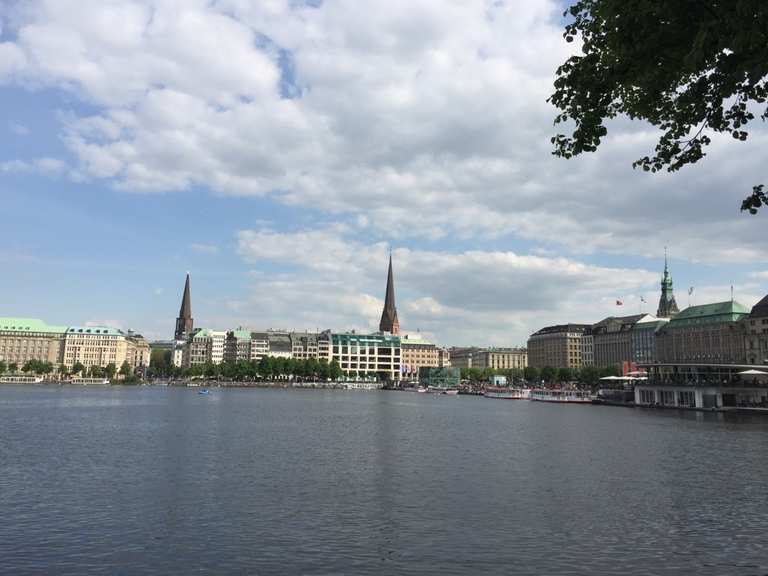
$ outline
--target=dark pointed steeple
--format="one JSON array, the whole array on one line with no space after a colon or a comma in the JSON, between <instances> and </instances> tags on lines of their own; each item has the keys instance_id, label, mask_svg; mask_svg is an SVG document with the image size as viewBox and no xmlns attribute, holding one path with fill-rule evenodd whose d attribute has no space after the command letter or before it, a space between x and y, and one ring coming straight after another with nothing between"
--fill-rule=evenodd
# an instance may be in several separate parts
<instances>
[{"instance_id":1,"label":"dark pointed steeple","mask_svg":"<svg viewBox=\"0 0 768 576\"><path fill-rule=\"evenodd\" d=\"M394 282L393 278L392 257L390 251L388 274L385 301L379 328L380 332L387 332L396 335L399 333L399 324L395 302Z\"/></svg>"},{"instance_id":2,"label":"dark pointed steeple","mask_svg":"<svg viewBox=\"0 0 768 576\"><path fill-rule=\"evenodd\" d=\"M175 340L185 340L188 335L193 331L193 319L191 313L190 282L189 272L187 273L186 278L182 301L180 308L179 316L176 321Z\"/></svg>"},{"instance_id":3,"label":"dark pointed steeple","mask_svg":"<svg viewBox=\"0 0 768 576\"><path fill-rule=\"evenodd\" d=\"M656 316L659 318L669 318L677 314L679 310L674 297L673 290L673 285L670 273L669 274L667 253L665 247L665 265L661 283L661 293L658 310Z\"/></svg>"}]
</instances>

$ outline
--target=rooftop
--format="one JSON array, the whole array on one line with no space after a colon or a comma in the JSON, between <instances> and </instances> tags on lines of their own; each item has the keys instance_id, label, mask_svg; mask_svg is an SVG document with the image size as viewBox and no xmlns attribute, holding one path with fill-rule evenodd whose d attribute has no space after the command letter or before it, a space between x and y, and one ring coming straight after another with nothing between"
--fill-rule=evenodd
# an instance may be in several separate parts
<instances>
[{"instance_id":1,"label":"rooftop","mask_svg":"<svg viewBox=\"0 0 768 576\"><path fill-rule=\"evenodd\" d=\"M694 325L728 322L735 322L739 320L750 313L750 310L738 302L732 301L721 302L688 307L680 312L669 321L667 328L676 328Z\"/></svg>"},{"instance_id":2,"label":"rooftop","mask_svg":"<svg viewBox=\"0 0 768 576\"><path fill-rule=\"evenodd\" d=\"M0 331L9 332L56 334L64 334L67 330L67 326L60 326L48 325L43 321L38 319L26 318L0 317Z\"/></svg>"}]
</instances>

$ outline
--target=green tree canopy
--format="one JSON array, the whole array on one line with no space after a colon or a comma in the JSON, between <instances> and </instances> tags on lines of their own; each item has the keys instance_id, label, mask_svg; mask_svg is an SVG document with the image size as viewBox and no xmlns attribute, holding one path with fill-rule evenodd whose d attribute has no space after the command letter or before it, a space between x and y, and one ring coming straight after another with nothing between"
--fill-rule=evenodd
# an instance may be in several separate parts
<instances>
[{"instance_id":1,"label":"green tree canopy","mask_svg":"<svg viewBox=\"0 0 768 576\"><path fill-rule=\"evenodd\" d=\"M708 132L727 133L737 140L747 140L746 126L759 114L763 120L768 119L768 109L763 108L768 98L768 41L768 3L763 0L578 0L566 10L565 38L569 43L578 37L582 40L582 53L572 56L558 68L555 89L549 100L561 111L554 120L556 124L573 123L572 135L558 134L552 138L555 155L566 158L596 150L607 133L605 121L621 115L644 120L661 130L662 134L652 155L640 158L633 165L647 171L675 171L704 157L704 149L711 141ZM754 214L768 199L762 185L757 185L741 207Z\"/></svg>"},{"instance_id":2,"label":"green tree canopy","mask_svg":"<svg viewBox=\"0 0 768 576\"><path fill-rule=\"evenodd\" d=\"M546 367L542 368L540 373L541 379L548 383L553 382L557 374L557 370L555 368L548 366L544 366Z\"/></svg>"},{"instance_id":3,"label":"green tree canopy","mask_svg":"<svg viewBox=\"0 0 768 576\"><path fill-rule=\"evenodd\" d=\"M71 369L72 374L80 374L84 372L85 368L85 366L80 362L78 361L73 364L72 371Z\"/></svg>"},{"instance_id":4,"label":"green tree canopy","mask_svg":"<svg viewBox=\"0 0 768 576\"><path fill-rule=\"evenodd\" d=\"M130 365L127 361L124 361L121 366L119 372L119 374L125 377L127 377L132 376L133 372Z\"/></svg>"},{"instance_id":5,"label":"green tree canopy","mask_svg":"<svg viewBox=\"0 0 768 576\"><path fill-rule=\"evenodd\" d=\"M540 376L540 370L534 367L529 366L524 368L523 373L525 380L530 383L534 383L538 381Z\"/></svg>"},{"instance_id":6,"label":"green tree canopy","mask_svg":"<svg viewBox=\"0 0 768 576\"><path fill-rule=\"evenodd\" d=\"M5 361L0 360L0 375L6 372L7 369L7 365Z\"/></svg>"}]
</instances>

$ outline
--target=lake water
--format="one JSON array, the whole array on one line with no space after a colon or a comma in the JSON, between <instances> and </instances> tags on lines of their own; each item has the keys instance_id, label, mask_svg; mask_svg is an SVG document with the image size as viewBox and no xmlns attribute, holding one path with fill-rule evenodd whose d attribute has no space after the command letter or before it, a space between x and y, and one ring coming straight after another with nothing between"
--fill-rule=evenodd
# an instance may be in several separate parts
<instances>
[{"instance_id":1,"label":"lake water","mask_svg":"<svg viewBox=\"0 0 768 576\"><path fill-rule=\"evenodd\" d=\"M768 418L587 406L574 406L389 392L358 392L298 390L214 390L206 397L191 389L144 388L4 387L0 387L0 574L564 574L768 574Z\"/></svg>"}]
</instances>

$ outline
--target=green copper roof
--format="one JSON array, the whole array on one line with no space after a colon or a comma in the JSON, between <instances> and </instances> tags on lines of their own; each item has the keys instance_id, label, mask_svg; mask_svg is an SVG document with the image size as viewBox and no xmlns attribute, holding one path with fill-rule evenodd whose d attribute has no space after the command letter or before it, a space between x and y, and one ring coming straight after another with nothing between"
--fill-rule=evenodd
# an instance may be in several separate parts
<instances>
[{"instance_id":1,"label":"green copper roof","mask_svg":"<svg viewBox=\"0 0 768 576\"><path fill-rule=\"evenodd\" d=\"M235 331L231 331L231 332L236 339L241 340L250 340L251 338L251 331L249 330L233 330Z\"/></svg>"},{"instance_id":2,"label":"green copper roof","mask_svg":"<svg viewBox=\"0 0 768 576\"><path fill-rule=\"evenodd\" d=\"M749 314L749 309L737 302L731 301L722 302L689 307L683 310L670 320L668 324L669 328L683 327L692 325L703 324L727 322L735 322Z\"/></svg>"},{"instance_id":3,"label":"green copper roof","mask_svg":"<svg viewBox=\"0 0 768 576\"><path fill-rule=\"evenodd\" d=\"M31 333L64 334L67 330L67 326L57 326L47 325L43 320L27 318L0 317L0 331L8 332Z\"/></svg>"}]
</instances>

